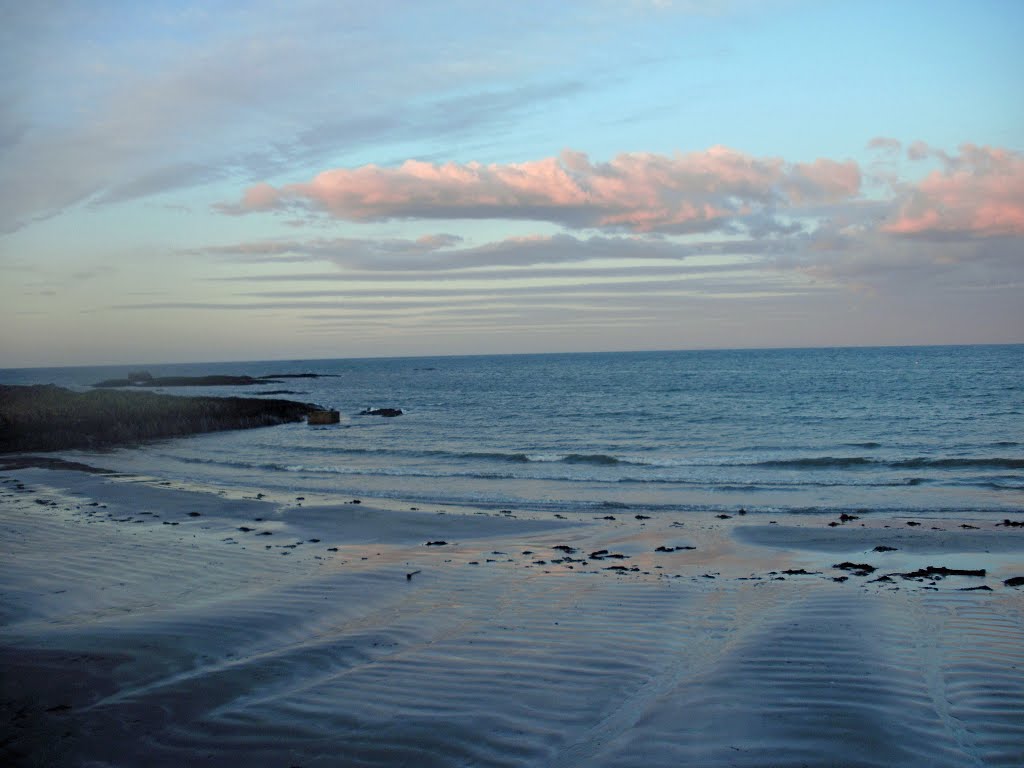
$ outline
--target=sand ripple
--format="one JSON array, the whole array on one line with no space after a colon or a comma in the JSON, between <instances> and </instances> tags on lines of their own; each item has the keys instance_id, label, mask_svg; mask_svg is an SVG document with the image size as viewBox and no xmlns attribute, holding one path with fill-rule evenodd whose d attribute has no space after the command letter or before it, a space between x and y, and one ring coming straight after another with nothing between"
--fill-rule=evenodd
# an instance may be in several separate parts
<instances>
[{"instance_id":1,"label":"sand ripple","mask_svg":"<svg viewBox=\"0 0 1024 768\"><path fill-rule=\"evenodd\" d=\"M1024 602L1019 591L959 592L952 583L933 593L913 582L896 592L807 574L781 581L702 575L712 564L749 568L777 556L696 526L686 528L698 550L655 556L653 544L680 534L655 520L558 530L489 517L482 540L472 540L468 522L431 518L448 540L456 529L465 541L431 548L382 535L380 543L341 545L337 552L280 522L271 537L239 536L236 518L253 510L203 507L203 516L174 528L159 520L116 522L29 501L7 504L8 559L0 576L3 612L0 642L5 664L0 744L17 744L8 761L50 765L441 766L1018 766L1024 764ZM536 565L535 559L568 540L583 553L611 545L633 553L648 573L616 575L593 563L570 569Z\"/></svg>"}]
</instances>

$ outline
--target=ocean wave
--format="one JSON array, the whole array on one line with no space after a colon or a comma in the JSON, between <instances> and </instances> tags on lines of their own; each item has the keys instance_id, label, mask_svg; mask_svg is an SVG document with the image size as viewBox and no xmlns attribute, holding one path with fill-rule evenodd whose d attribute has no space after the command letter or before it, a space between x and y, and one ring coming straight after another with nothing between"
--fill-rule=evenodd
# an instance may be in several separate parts
<instances>
[{"instance_id":1,"label":"ocean wave","mask_svg":"<svg viewBox=\"0 0 1024 768\"><path fill-rule=\"evenodd\" d=\"M623 463L635 463L612 456L604 454L570 454L561 459L561 462L569 464L613 465Z\"/></svg>"},{"instance_id":2,"label":"ocean wave","mask_svg":"<svg viewBox=\"0 0 1024 768\"><path fill-rule=\"evenodd\" d=\"M879 463L878 461L864 457L843 457L824 456L789 459L779 459L756 462L748 466L771 468L791 468L795 469L808 468L838 468L870 465Z\"/></svg>"},{"instance_id":3,"label":"ocean wave","mask_svg":"<svg viewBox=\"0 0 1024 768\"><path fill-rule=\"evenodd\" d=\"M842 457L822 456L791 459L781 459L756 462L749 465L753 467L790 469L815 468L842 468L868 466L902 469L950 469L971 468L1020 469L1024 468L1024 459L1005 457L924 458L920 457L910 459L892 460L873 459L861 456Z\"/></svg>"},{"instance_id":4,"label":"ocean wave","mask_svg":"<svg viewBox=\"0 0 1024 768\"><path fill-rule=\"evenodd\" d=\"M329 472L341 474L415 474L425 477L457 476L506 479L520 477L519 473L475 469L465 462L492 462L522 465L563 465L609 469L621 466L625 477L614 477L604 474L592 477L547 477L543 479L588 480L630 482L692 482L702 485L717 485L711 478L683 477L651 477L658 470L670 470L670 475L684 474L687 469L776 470L855 470L865 469L888 470L1024 470L1024 458L1002 456L883 458L832 455L776 458L752 461L733 456L643 458L600 453L469 451L454 451L441 449L411 450L352 447L317 451L311 461L260 461L255 457L249 461L206 456L159 454L164 458L183 463L252 470ZM390 459L427 459L438 468L432 470L422 466L408 471L392 464ZM377 466L345 467L345 456L378 456ZM897 481L887 479L879 485L918 485L933 479L916 475ZM757 484L764 484L766 478L758 473ZM735 478L720 478L726 483L735 484ZM994 478L985 477L982 481L991 482Z\"/></svg>"},{"instance_id":5,"label":"ocean wave","mask_svg":"<svg viewBox=\"0 0 1024 768\"><path fill-rule=\"evenodd\" d=\"M1024 458L994 457L983 458L979 457L971 457L969 458L952 458L934 459L918 458L892 462L890 466L901 468L936 468L941 469L976 468L1024 469Z\"/></svg>"},{"instance_id":6,"label":"ocean wave","mask_svg":"<svg viewBox=\"0 0 1024 768\"><path fill-rule=\"evenodd\" d=\"M188 456L165 454L157 454L159 457L186 464L209 466L232 469L246 469L280 471L286 471L286 466L280 463L270 462L228 460L214 458L206 458L194 456Z\"/></svg>"},{"instance_id":7,"label":"ocean wave","mask_svg":"<svg viewBox=\"0 0 1024 768\"><path fill-rule=\"evenodd\" d=\"M648 463L637 460L633 460L606 454L554 453L534 453L532 454L515 454L509 457L509 460L524 461L531 463L552 463L575 464L585 464L601 466L609 466L621 464L633 464L642 465Z\"/></svg>"},{"instance_id":8,"label":"ocean wave","mask_svg":"<svg viewBox=\"0 0 1024 768\"><path fill-rule=\"evenodd\" d=\"M368 476L401 477L432 479L437 480L451 478L498 480L531 479L520 477L512 473L488 472L433 472L417 470L410 470L391 467L359 468L330 465L289 465L283 468L289 472L315 474L333 474L351 476ZM564 478L554 478L560 480Z\"/></svg>"}]
</instances>

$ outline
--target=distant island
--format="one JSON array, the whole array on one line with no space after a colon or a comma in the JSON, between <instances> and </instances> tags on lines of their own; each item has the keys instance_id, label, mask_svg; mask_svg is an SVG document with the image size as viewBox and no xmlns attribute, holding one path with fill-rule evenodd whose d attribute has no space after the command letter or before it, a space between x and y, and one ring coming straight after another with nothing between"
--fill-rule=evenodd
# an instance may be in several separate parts
<instances>
[{"instance_id":1,"label":"distant island","mask_svg":"<svg viewBox=\"0 0 1024 768\"><path fill-rule=\"evenodd\" d=\"M221 397L185 397L133 391L96 391L79 393L53 385L14 386L4 384L0 389L0 453L91 448L206 432L260 427L302 421L311 413L323 410L319 405L280 399Z\"/></svg>"},{"instance_id":2,"label":"distant island","mask_svg":"<svg viewBox=\"0 0 1024 768\"><path fill-rule=\"evenodd\" d=\"M92 384L96 388L190 386L246 386L264 384L283 383L282 379L308 379L337 376L336 374L294 373L267 375L258 377L227 375L212 375L188 377L184 376L154 377L149 371L130 372L125 378L108 379Z\"/></svg>"}]
</instances>

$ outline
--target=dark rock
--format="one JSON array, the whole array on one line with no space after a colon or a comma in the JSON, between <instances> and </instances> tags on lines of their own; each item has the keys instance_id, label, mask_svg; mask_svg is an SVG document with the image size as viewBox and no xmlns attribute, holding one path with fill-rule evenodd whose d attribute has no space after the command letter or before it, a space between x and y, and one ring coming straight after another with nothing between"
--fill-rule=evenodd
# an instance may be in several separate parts
<instances>
[{"instance_id":1,"label":"dark rock","mask_svg":"<svg viewBox=\"0 0 1024 768\"><path fill-rule=\"evenodd\" d=\"M401 409L389 408L371 409L367 408L360 412L359 415L366 415L386 417L396 417L404 414Z\"/></svg>"},{"instance_id":2,"label":"dark rock","mask_svg":"<svg viewBox=\"0 0 1024 768\"><path fill-rule=\"evenodd\" d=\"M332 409L310 411L307 417L307 424L312 425L328 425L340 423L340 412Z\"/></svg>"},{"instance_id":3,"label":"dark rock","mask_svg":"<svg viewBox=\"0 0 1024 768\"><path fill-rule=\"evenodd\" d=\"M860 519L859 516L847 514L848 513L842 513L839 517L840 522L846 522Z\"/></svg>"},{"instance_id":4,"label":"dark rock","mask_svg":"<svg viewBox=\"0 0 1024 768\"><path fill-rule=\"evenodd\" d=\"M332 548L328 548L327 551L333 552L337 552L339 548L335 547L330 547Z\"/></svg>"},{"instance_id":5,"label":"dark rock","mask_svg":"<svg viewBox=\"0 0 1024 768\"><path fill-rule=\"evenodd\" d=\"M830 527L837 527L841 524L835 521L832 521L828 523L829 528Z\"/></svg>"},{"instance_id":6,"label":"dark rock","mask_svg":"<svg viewBox=\"0 0 1024 768\"><path fill-rule=\"evenodd\" d=\"M889 546L883 545L879 545L874 548L873 551L878 552L882 552L897 551L897 548Z\"/></svg>"},{"instance_id":7,"label":"dark rock","mask_svg":"<svg viewBox=\"0 0 1024 768\"><path fill-rule=\"evenodd\" d=\"M968 524L964 523L966 524L962 524L958 527L961 527L962 529L977 530L979 529L977 528L979 527Z\"/></svg>"},{"instance_id":8,"label":"dark rock","mask_svg":"<svg viewBox=\"0 0 1024 768\"><path fill-rule=\"evenodd\" d=\"M193 517L197 517L201 516L201 513L193 511L188 513L188 516Z\"/></svg>"},{"instance_id":9,"label":"dark rock","mask_svg":"<svg viewBox=\"0 0 1024 768\"><path fill-rule=\"evenodd\" d=\"M1024 576L1018 576L1007 579L1002 582L1007 586L1016 587L1020 586L1024 586Z\"/></svg>"},{"instance_id":10,"label":"dark rock","mask_svg":"<svg viewBox=\"0 0 1024 768\"><path fill-rule=\"evenodd\" d=\"M859 564L846 561L846 562L835 564L831 567L838 569L851 571L855 576L865 576L873 573L876 569L875 567L869 564Z\"/></svg>"},{"instance_id":11,"label":"dark rock","mask_svg":"<svg viewBox=\"0 0 1024 768\"><path fill-rule=\"evenodd\" d=\"M848 580L850 578L847 576L841 576L837 577L833 577L833 581L838 583L842 583Z\"/></svg>"},{"instance_id":12,"label":"dark rock","mask_svg":"<svg viewBox=\"0 0 1024 768\"><path fill-rule=\"evenodd\" d=\"M893 579L888 575L884 575L870 581L869 583L879 583L877 582L886 583L892 583Z\"/></svg>"},{"instance_id":13,"label":"dark rock","mask_svg":"<svg viewBox=\"0 0 1024 768\"><path fill-rule=\"evenodd\" d=\"M731 519L732 516L727 514L721 513L723 514L718 514L716 517L719 519Z\"/></svg>"},{"instance_id":14,"label":"dark rock","mask_svg":"<svg viewBox=\"0 0 1024 768\"><path fill-rule=\"evenodd\" d=\"M609 554L609 552L607 549L603 549L590 553L589 558L594 559L600 559Z\"/></svg>"},{"instance_id":15,"label":"dark rock","mask_svg":"<svg viewBox=\"0 0 1024 768\"><path fill-rule=\"evenodd\" d=\"M946 576L986 577L986 569L966 570L968 569L954 569L943 567L927 566L929 567L912 572L897 574L906 579L914 579L918 578L939 579Z\"/></svg>"},{"instance_id":16,"label":"dark rock","mask_svg":"<svg viewBox=\"0 0 1024 768\"><path fill-rule=\"evenodd\" d=\"M638 515L635 515L635 519L640 520L645 520L650 519L650 516L640 514L636 514Z\"/></svg>"},{"instance_id":17,"label":"dark rock","mask_svg":"<svg viewBox=\"0 0 1024 768\"><path fill-rule=\"evenodd\" d=\"M782 574L789 575L816 575L821 572L809 572L802 568L800 569L789 569L781 571Z\"/></svg>"},{"instance_id":18,"label":"dark rock","mask_svg":"<svg viewBox=\"0 0 1024 768\"><path fill-rule=\"evenodd\" d=\"M689 550L694 550L697 548L693 546L682 546L668 547L663 545L656 548L655 552L669 553L678 551Z\"/></svg>"},{"instance_id":19,"label":"dark rock","mask_svg":"<svg viewBox=\"0 0 1024 768\"><path fill-rule=\"evenodd\" d=\"M237 529L238 530L242 532L249 532L253 530L252 528L244 526L242 526Z\"/></svg>"},{"instance_id":20,"label":"dark rock","mask_svg":"<svg viewBox=\"0 0 1024 768\"><path fill-rule=\"evenodd\" d=\"M273 535L273 531L263 531L258 534L258 535L265 536Z\"/></svg>"},{"instance_id":21,"label":"dark rock","mask_svg":"<svg viewBox=\"0 0 1024 768\"><path fill-rule=\"evenodd\" d=\"M920 526L921 525L919 522L913 521L908 521L907 520L906 525L912 527Z\"/></svg>"},{"instance_id":22,"label":"dark rock","mask_svg":"<svg viewBox=\"0 0 1024 768\"><path fill-rule=\"evenodd\" d=\"M986 585L979 586L964 588L962 588L958 591L992 591L992 588Z\"/></svg>"},{"instance_id":23,"label":"dark rock","mask_svg":"<svg viewBox=\"0 0 1024 768\"><path fill-rule=\"evenodd\" d=\"M441 539L436 541L430 541L426 542L425 546L443 546L449 543Z\"/></svg>"},{"instance_id":24,"label":"dark rock","mask_svg":"<svg viewBox=\"0 0 1024 768\"><path fill-rule=\"evenodd\" d=\"M609 515L608 516L604 516L602 519L607 520L611 520L613 521L617 519L613 516Z\"/></svg>"},{"instance_id":25,"label":"dark rock","mask_svg":"<svg viewBox=\"0 0 1024 768\"><path fill-rule=\"evenodd\" d=\"M562 551L568 554L574 553L578 550L570 546L566 545L557 545L552 547L552 549Z\"/></svg>"}]
</instances>

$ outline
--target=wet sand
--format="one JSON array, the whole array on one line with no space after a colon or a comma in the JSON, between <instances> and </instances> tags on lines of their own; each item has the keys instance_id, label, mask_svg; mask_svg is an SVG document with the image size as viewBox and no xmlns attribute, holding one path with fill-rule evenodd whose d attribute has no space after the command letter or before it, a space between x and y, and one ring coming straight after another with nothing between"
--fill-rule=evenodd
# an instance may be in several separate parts
<instances>
[{"instance_id":1,"label":"wet sand","mask_svg":"<svg viewBox=\"0 0 1024 768\"><path fill-rule=\"evenodd\" d=\"M259 489L217 493L122 476L27 468L0 472L0 662L0 759L7 765L486 766L1018 766L1024 764L1024 589L1003 582L1024 574L1024 528L997 525L1001 520L885 519L873 514L829 528L829 518L700 515L645 518L621 509L569 519L517 511L396 508L329 498L257 498ZM986 574L944 575L928 566Z\"/></svg>"}]
</instances>

